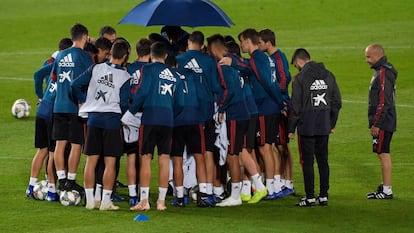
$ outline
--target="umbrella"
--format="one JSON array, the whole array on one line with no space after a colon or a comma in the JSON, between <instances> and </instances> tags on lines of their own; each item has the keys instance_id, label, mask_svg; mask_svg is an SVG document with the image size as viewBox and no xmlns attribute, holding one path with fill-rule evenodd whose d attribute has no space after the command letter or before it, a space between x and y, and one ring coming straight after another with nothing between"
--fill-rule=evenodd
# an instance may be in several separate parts
<instances>
[{"instance_id":1,"label":"umbrella","mask_svg":"<svg viewBox=\"0 0 414 233\"><path fill-rule=\"evenodd\" d=\"M118 24L135 24L145 26L158 25L181 26L195 27L202 26L222 26L229 27L234 24L228 16L215 4L208 0L147 0L135 6Z\"/></svg>"}]
</instances>

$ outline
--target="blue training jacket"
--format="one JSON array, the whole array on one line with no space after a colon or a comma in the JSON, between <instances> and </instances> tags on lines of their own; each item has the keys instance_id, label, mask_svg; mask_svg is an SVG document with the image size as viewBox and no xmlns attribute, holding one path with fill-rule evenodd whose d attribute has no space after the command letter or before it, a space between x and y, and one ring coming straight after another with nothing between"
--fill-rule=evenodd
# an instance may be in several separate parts
<instances>
[{"instance_id":1,"label":"blue training jacket","mask_svg":"<svg viewBox=\"0 0 414 233\"><path fill-rule=\"evenodd\" d=\"M181 88L177 87L177 91L183 95L182 101L181 112L175 116L174 122L174 126L193 125L204 124L205 118L204 120L202 116L206 113L207 103L204 98L206 94L202 94L203 89L198 79L198 75L191 70L185 68L184 72L177 74L180 76L182 83Z\"/></svg>"},{"instance_id":2,"label":"blue training jacket","mask_svg":"<svg viewBox=\"0 0 414 233\"><path fill-rule=\"evenodd\" d=\"M289 69L289 64L285 54L279 48L277 51L269 56L273 61L275 64L276 71L276 75L283 98L283 100L284 104L288 106L290 102L290 99L288 90L288 86L291 81L291 75Z\"/></svg>"},{"instance_id":3,"label":"blue training jacket","mask_svg":"<svg viewBox=\"0 0 414 233\"><path fill-rule=\"evenodd\" d=\"M213 119L214 111L214 104L217 96L222 95L223 91L218 77L217 68L217 63L214 58L206 54L199 50L189 50L184 53L177 56L178 71L185 73L185 69L189 69L194 71L199 77L199 81L205 89L203 91L206 96L205 97L208 102L208 105L206 115L202 117L207 120L209 119Z\"/></svg>"},{"instance_id":4,"label":"blue training jacket","mask_svg":"<svg viewBox=\"0 0 414 233\"><path fill-rule=\"evenodd\" d=\"M225 87L223 95L219 103L219 112L221 113L226 112L226 120L248 120L250 117L245 100L245 96L243 88L244 86L244 80L236 69L232 67L224 65L218 65L218 70L222 85Z\"/></svg>"},{"instance_id":5,"label":"blue training jacket","mask_svg":"<svg viewBox=\"0 0 414 233\"><path fill-rule=\"evenodd\" d=\"M78 101L73 98L71 85L72 81L80 75L92 65L93 61L91 55L87 52L79 48L71 47L67 49L60 52L57 56L53 64L52 69L52 79L56 82L57 86L56 98L54 106L54 113L78 113Z\"/></svg>"},{"instance_id":6,"label":"blue training jacket","mask_svg":"<svg viewBox=\"0 0 414 233\"><path fill-rule=\"evenodd\" d=\"M180 77L165 64L156 62L142 66L141 77L139 80L138 89L128 110L133 114L135 114L139 111L143 113L141 121L142 125L156 125L173 127L174 117L174 108L175 102L179 102L176 98L181 95L175 95L177 84L181 83Z\"/></svg>"}]
</instances>

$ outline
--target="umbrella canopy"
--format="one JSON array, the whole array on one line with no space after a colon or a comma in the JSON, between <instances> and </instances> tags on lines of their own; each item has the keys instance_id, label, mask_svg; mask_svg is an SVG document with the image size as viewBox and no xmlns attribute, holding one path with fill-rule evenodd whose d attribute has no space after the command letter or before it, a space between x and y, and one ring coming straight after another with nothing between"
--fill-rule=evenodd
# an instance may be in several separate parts
<instances>
[{"instance_id":1,"label":"umbrella canopy","mask_svg":"<svg viewBox=\"0 0 414 233\"><path fill-rule=\"evenodd\" d=\"M135 6L118 24L135 24L145 26L158 25L181 26L195 27L202 26L222 26L229 27L234 24L228 16L215 4L208 0L147 0Z\"/></svg>"}]
</instances>

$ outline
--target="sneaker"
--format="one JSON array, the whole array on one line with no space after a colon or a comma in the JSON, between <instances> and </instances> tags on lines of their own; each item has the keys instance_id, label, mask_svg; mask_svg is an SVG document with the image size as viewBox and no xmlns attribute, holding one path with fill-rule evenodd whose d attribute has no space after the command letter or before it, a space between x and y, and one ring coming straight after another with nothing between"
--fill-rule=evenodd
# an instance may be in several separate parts
<instances>
[{"instance_id":1,"label":"sneaker","mask_svg":"<svg viewBox=\"0 0 414 233\"><path fill-rule=\"evenodd\" d=\"M78 191L81 195L83 195L85 191L84 192L84 188L81 185L77 184L75 180L67 180L64 187L64 190L69 191L74 190Z\"/></svg>"},{"instance_id":2,"label":"sneaker","mask_svg":"<svg viewBox=\"0 0 414 233\"><path fill-rule=\"evenodd\" d=\"M241 200L244 202L250 201L252 199L252 195L250 193L248 194L242 194L241 192L240 197L241 195Z\"/></svg>"},{"instance_id":3,"label":"sneaker","mask_svg":"<svg viewBox=\"0 0 414 233\"><path fill-rule=\"evenodd\" d=\"M282 189L282 191L285 197L286 196L292 195L295 196L296 194L295 189L293 188L284 187L286 188Z\"/></svg>"},{"instance_id":4,"label":"sneaker","mask_svg":"<svg viewBox=\"0 0 414 233\"><path fill-rule=\"evenodd\" d=\"M296 204L296 206L301 207L310 207L314 206L316 202L315 198L309 198L309 199L305 197L304 198L300 198L302 199Z\"/></svg>"},{"instance_id":5,"label":"sneaker","mask_svg":"<svg viewBox=\"0 0 414 233\"><path fill-rule=\"evenodd\" d=\"M231 206L235 206L242 205L242 201L241 198L237 199L233 199L231 196L226 199L225 199L221 202L216 204L216 206L223 207Z\"/></svg>"},{"instance_id":6,"label":"sneaker","mask_svg":"<svg viewBox=\"0 0 414 233\"><path fill-rule=\"evenodd\" d=\"M49 192L48 190L45 200L53 202L51 201L59 201L59 195L58 197L57 193Z\"/></svg>"},{"instance_id":7,"label":"sneaker","mask_svg":"<svg viewBox=\"0 0 414 233\"><path fill-rule=\"evenodd\" d=\"M185 207L184 198L175 198L171 201L171 205L175 207Z\"/></svg>"},{"instance_id":8,"label":"sneaker","mask_svg":"<svg viewBox=\"0 0 414 233\"><path fill-rule=\"evenodd\" d=\"M34 186L33 185L29 185L26 190L26 196L29 198L34 198L33 194L33 190Z\"/></svg>"},{"instance_id":9,"label":"sneaker","mask_svg":"<svg viewBox=\"0 0 414 233\"><path fill-rule=\"evenodd\" d=\"M91 203L87 203L85 206L85 208L91 210L96 209L100 209L101 203L101 201L95 201Z\"/></svg>"},{"instance_id":10,"label":"sneaker","mask_svg":"<svg viewBox=\"0 0 414 233\"><path fill-rule=\"evenodd\" d=\"M213 207L217 204L216 203L214 200L213 195L208 195L204 193L199 193L197 196L197 206L200 207Z\"/></svg>"},{"instance_id":11,"label":"sneaker","mask_svg":"<svg viewBox=\"0 0 414 233\"><path fill-rule=\"evenodd\" d=\"M285 196L283 191L282 190L276 193L274 193L275 199L280 199L284 197Z\"/></svg>"},{"instance_id":12,"label":"sneaker","mask_svg":"<svg viewBox=\"0 0 414 233\"><path fill-rule=\"evenodd\" d=\"M116 180L116 187L124 188L128 188L128 185L126 185L122 183L118 180Z\"/></svg>"},{"instance_id":13,"label":"sneaker","mask_svg":"<svg viewBox=\"0 0 414 233\"><path fill-rule=\"evenodd\" d=\"M370 199L393 199L393 195L392 193L390 194L385 194L383 191L383 186L382 184L378 186L377 191L373 192L367 194L367 198Z\"/></svg>"},{"instance_id":14,"label":"sneaker","mask_svg":"<svg viewBox=\"0 0 414 233\"><path fill-rule=\"evenodd\" d=\"M257 203L261 200L267 196L267 188L263 188L265 189L258 191L260 190L256 190L256 191L251 199L251 200L248 201L248 204L253 204Z\"/></svg>"},{"instance_id":15,"label":"sneaker","mask_svg":"<svg viewBox=\"0 0 414 233\"><path fill-rule=\"evenodd\" d=\"M116 194L117 193L112 193L111 200L114 202L122 202L126 200L122 197Z\"/></svg>"},{"instance_id":16,"label":"sneaker","mask_svg":"<svg viewBox=\"0 0 414 233\"><path fill-rule=\"evenodd\" d=\"M66 178L64 179L59 180L59 183L58 188L59 192L62 191L66 190L65 189L66 184L67 180Z\"/></svg>"},{"instance_id":17,"label":"sneaker","mask_svg":"<svg viewBox=\"0 0 414 233\"><path fill-rule=\"evenodd\" d=\"M318 197L316 200L316 204L320 206L327 206L328 204L328 197Z\"/></svg>"},{"instance_id":18,"label":"sneaker","mask_svg":"<svg viewBox=\"0 0 414 233\"><path fill-rule=\"evenodd\" d=\"M216 204L221 202L226 198L226 194L224 191L223 193L219 195L215 194L213 194L213 199Z\"/></svg>"},{"instance_id":19,"label":"sneaker","mask_svg":"<svg viewBox=\"0 0 414 233\"><path fill-rule=\"evenodd\" d=\"M119 206L115 206L112 202L106 204L103 202L101 202L99 209L99 210L103 211L112 210L119 210L120 207Z\"/></svg>"},{"instance_id":20,"label":"sneaker","mask_svg":"<svg viewBox=\"0 0 414 233\"><path fill-rule=\"evenodd\" d=\"M129 203L130 207L135 206L138 202L138 197L136 196L132 197L131 195L129 198Z\"/></svg>"},{"instance_id":21,"label":"sneaker","mask_svg":"<svg viewBox=\"0 0 414 233\"><path fill-rule=\"evenodd\" d=\"M281 192L276 192L278 193L275 192L271 194L269 194L263 199L268 200L273 200L280 199L284 197L283 191L279 191Z\"/></svg>"}]
</instances>

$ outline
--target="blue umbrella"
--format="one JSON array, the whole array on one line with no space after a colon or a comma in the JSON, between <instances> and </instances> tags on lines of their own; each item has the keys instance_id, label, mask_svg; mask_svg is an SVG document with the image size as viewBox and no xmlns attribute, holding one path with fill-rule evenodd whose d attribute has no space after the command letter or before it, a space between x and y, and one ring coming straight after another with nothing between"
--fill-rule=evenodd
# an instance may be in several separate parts
<instances>
[{"instance_id":1,"label":"blue umbrella","mask_svg":"<svg viewBox=\"0 0 414 233\"><path fill-rule=\"evenodd\" d=\"M215 4L208 0L147 0L135 6L118 24L135 24L145 26L158 25L181 26L195 27L202 26L224 26L229 27L234 24L228 16Z\"/></svg>"}]
</instances>

